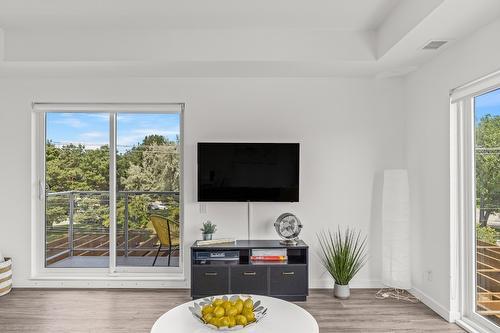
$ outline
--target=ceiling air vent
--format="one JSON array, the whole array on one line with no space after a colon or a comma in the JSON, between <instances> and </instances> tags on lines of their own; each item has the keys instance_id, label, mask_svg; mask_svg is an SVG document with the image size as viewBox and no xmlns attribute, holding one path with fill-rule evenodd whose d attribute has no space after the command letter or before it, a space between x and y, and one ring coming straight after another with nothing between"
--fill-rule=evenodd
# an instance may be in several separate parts
<instances>
[{"instance_id":1,"label":"ceiling air vent","mask_svg":"<svg viewBox=\"0 0 500 333\"><path fill-rule=\"evenodd\" d=\"M445 44L449 42L445 40L432 40L427 43L427 44L423 46L423 50L435 50L439 48Z\"/></svg>"}]
</instances>

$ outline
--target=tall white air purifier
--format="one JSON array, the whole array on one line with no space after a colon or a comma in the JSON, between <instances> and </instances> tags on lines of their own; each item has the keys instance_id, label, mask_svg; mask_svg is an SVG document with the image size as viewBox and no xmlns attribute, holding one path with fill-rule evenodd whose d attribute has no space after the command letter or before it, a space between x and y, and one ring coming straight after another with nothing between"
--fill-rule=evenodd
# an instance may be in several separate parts
<instances>
[{"instance_id":1,"label":"tall white air purifier","mask_svg":"<svg viewBox=\"0 0 500 333\"><path fill-rule=\"evenodd\" d=\"M410 243L409 186L407 170L399 170L384 170L384 176L383 189L382 214L382 281L388 288L401 289L407 290L411 288L411 266Z\"/></svg>"}]
</instances>

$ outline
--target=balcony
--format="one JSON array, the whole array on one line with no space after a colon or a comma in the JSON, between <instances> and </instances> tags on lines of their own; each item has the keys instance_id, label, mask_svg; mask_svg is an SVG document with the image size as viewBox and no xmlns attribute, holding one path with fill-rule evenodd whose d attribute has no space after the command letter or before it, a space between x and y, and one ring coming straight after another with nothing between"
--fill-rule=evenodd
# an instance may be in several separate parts
<instances>
[{"instance_id":1,"label":"balcony","mask_svg":"<svg viewBox=\"0 0 500 333\"><path fill-rule=\"evenodd\" d=\"M110 244L109 223L109 193L105 191L68 191L47 193L46 202L46 267L53 268L102 268L109 267ZM135 191L122 191L117 194L116 266L152 266L159 249L160 243L154 228L148 218L153 214L163 216L170 221L171 241L172 245L179 244L179 192ZM177 267L179 263L179 251L162 245L155 266L166 266Z\"/></svg>"},{"instance_id":2,"label":"balcony","mask_svg":"<svg viewBox=\"0 0 500 333\"><path fill-rule=\"evenodd\" d=\"M477 286L477 313L486 317L495 323L500 324L500 246L477 240L477 251L476 255L477 261L477 276L476 280Z\"/></svg>"}]
</instances>

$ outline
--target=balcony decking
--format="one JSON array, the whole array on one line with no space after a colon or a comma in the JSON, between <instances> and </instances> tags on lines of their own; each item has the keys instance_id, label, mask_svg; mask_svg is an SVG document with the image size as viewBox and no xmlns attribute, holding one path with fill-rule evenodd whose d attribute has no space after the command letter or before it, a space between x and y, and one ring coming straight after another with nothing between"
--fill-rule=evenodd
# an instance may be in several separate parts
<instances>
[{"instance_id":1,"label":"balcony decking","mask_svg":"<svg viewBox=\"0 0 500 333\"><path fill-rule=\"evenodd\" d=\"M103 267L109 267L109 233L105 230L93 231L76 232L74 233L72 242L73 246L70 246L70 238L67 234L63 234L58 238L47 243L47 247L46 266L51 268L72 267L96 268ZM128 249L125 255L125 237L122 233L117 236L117 266L152 266L154 258L158 250L158 240L155 234L151 234L143 231L129 231ZM162 248L155 266L168 266L168 248ZM174 251L171 257L170 266L174 267L178 266L178 251Z\"/></svg>"},{"instance_id":2,"label":"balcony decking","mask_svg":"<svg viewBox=\"0 0 500 333\"><path fill-rule=\"evenodd\" d=\"M499 325L500 325L500 248L499 246L478 241L477 246L477 313L487 317L489 319Z\"/></svg>"},{"instance_id":3,"label":"balcony decking","mask_svg":"<svg viewBox=\"0 0 500 333\"><path fill-rule=\"evenodd\" d=\"M56 262L50 265L51 268L86 268L90 267L95 268L105 268L109 267L109 257L95 256L72 256ZM136 256L132 257L117 257L117 266L142 267L152 267L154 256L150 256L140 257ZM168 258L165 256L159 256L155 264L155 267L168 267ZM170 267L179 267L179 258L176 252L171 258Z\"/></svg>"}]
</instances>

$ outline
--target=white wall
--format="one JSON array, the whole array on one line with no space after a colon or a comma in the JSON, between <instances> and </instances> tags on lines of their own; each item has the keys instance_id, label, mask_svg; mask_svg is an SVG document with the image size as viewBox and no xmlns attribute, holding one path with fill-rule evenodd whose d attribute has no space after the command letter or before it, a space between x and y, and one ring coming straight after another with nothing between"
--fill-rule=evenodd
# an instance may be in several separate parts
<instances>
[{"instance_id":1,"label":"white wall","mask_svg":"<svg viewBox=\"0 0 500 333\"><path fill-rule=\"evenodd\" d=\"M500 31L500 19L451 47L442 54L407 78L405 86L405 101L407 113L407 153L411 193L413 277L413 284L417 291L427 296L435 309L445 316L450 309L450 274L450 170L450 144L449 93L452 88L500 69L500 44L498 38ZM427 277L427 271L432 271L431 281Z\"/></svg>"},{"instance_id":2,"label":"white wall","mask_svg":"<svg viewBox=\"0 0 500 333\"><path fill-rule=\"evenodd\" d=\"M54 282L29 280L30 252L30 107L31 101L70 102L155 102L170 101L187 103L185 114L185 250L199 235L199 227L203 220L210 219L219 226L218 237L246 238L246 203L207 204L207 214L200 214L198 205L195 201L195 146L198 141L220 140L235 141L288 141L301 143L301 184L300 203L253 203L253 221L252 234L254 238L277 238L271 224L279 214L288 211L298 214L305 225L301 237L311 245L311 264L310 275L312 288L332 284L319 265L315 233L324 228L336 228L338 224L358 227L370 237L370 261L353 282L354 286L377 286L380 279L380 199L381 187L380 176L383 169L405 167L404 149L405 117L402 107L402 86L400 80L352 79L337 78L327 79L300 78L276 79L145 79L137 78L105 79L0 79L0 147L2 162L0 166L0 212L0 247L5 254L14 257L14 286L62 286ZM167 286L189 286L188 280L178 284L161 284ZM190 276L186 260L186 277Z\"/></svg>"}]
</instances>

